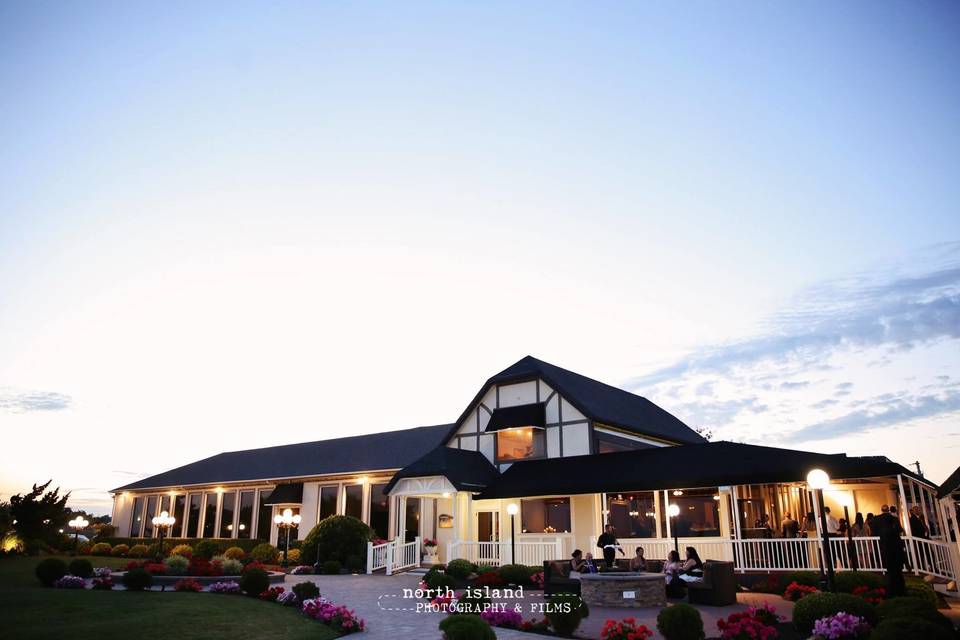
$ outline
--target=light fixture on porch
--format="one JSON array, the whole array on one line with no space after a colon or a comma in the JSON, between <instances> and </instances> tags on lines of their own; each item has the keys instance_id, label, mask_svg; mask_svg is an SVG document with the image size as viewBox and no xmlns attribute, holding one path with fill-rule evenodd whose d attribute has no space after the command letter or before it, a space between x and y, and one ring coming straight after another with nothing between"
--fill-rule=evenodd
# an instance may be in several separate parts
<instances>
[{"instance_id":1,"label":"light fixture on porch","mask_svg":"<svg viewBox=\"0 0 960 640\"><path fill-rule=\"evenodd\" d=\"M683 491L678 489L679 490L674 490L673 493L674 496L678 497L683 495Z\"/></svg>"},{"instance_id":2,"label":"light fixture on porch","mask_svg":"<svg viewBox=\"0 0 960 640\"><path fill-rule=\"evenodd\" d=\"M667 507L667 513L671 521L671 530L673 534L675 545L675 550L679 555L678 534L676 524L676 518L680 512L680 507L676 504L669 504Z\"/></svg>"},{"instance_id":3,"label":"light fixture on porch","mask_svg":"<svg viewBox=\"0 0 960 640\"><path fill-rule=\"evenodd\" d=\"M808 472L806 480L809 489L813 491L816 497L820 518L822 556L821 573L826 566L825 590L834 591L834 570L829 541L829 534L827 527L826 515L824 509L823 490L830 485L830 477L824 470L817 468Z\"/></svg>"},{"instance_id":4,"label":"light fixture on porch","mask_svg":"<svg viewBox=\"0 0 960 640\"><path fill-rule=\"evenodd\" d=\"M518 504L514 503L507 504L507 512L510 516L511 522L511 564L515 564L515 517L519 510Z\"/></svg>"},{"instance_id":5,"label":"light fixture on porch","mask_svg":"<svg viewBox=\"0 0 960 640\"><path fill-rule=\"evenodd\" d=\"M74 531L74 537L75 535L74 544L73 555L76 555L78 540L78 538L80 531L87 527L89 523L84 517L79 515L67 523Z\"/></svg>"},{"instance_id":6,"label":"light fixture on porch","mask_svg":"<svg viewBox=\"0 0 960 640\"><path fill-rule=\"evenodd\" d=\"M290 529L296 527L300 524L301 520L300 514L293 514L291 508L287 508L283 510L282 514L278 514L274 517L274 521L277 525L279 529L284 530L285 534L285 541L284 554L282 566L286 567L288 563Z\"/></svg>"},{"instance_id":7,"label":"light fixture on porch","mask_svg":"<svg viewBox=\"0 0 960 640\"><path fill-rule=\"evenodd\" d=\"M157 557L158 561L162 561L164 553L163 550L163 539L164 533L167 528L172 527L176 520L172 515L171 517L167 511L162 511L159 516L153 517L151 521L158 534L158 550Z\"/></svg>"}]
</instances>

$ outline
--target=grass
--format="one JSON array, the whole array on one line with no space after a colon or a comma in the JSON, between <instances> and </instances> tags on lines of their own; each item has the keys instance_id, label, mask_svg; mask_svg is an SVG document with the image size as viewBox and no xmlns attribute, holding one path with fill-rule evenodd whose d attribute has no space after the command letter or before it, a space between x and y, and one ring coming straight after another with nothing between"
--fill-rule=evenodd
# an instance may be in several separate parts
<instances>
[{"instance_id":1,"label":"grass","mask_svg":"<svg viewBox=\"0 0 960 640\"><path fill-rule=\"evenodd\" d=\"M141 592L77 590L64 590L42 587L33 574L38 558L15 557L0 559L0 638L95 640L125 636L146 638L164 636L178 639L234 640L238 637L295 640L303 639L330 640L338 635L324 625L298 614L295 609L242 596L231 596L205 593ZM128 560L100 557L89 557L94 566L122 567Z\"/></svg>"}]
</instances>

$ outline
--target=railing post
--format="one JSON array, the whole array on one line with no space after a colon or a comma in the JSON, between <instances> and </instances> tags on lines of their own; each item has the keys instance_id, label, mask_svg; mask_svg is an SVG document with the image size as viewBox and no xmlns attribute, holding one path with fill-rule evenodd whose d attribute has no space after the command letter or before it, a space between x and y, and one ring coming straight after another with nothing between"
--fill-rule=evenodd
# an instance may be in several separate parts
<instances>
[{"instance_id":1,"label":"railing post","mask_svg":"<svg viewBox=\"0 0 960 640\"><path fill-rule=\"evenodd\" d=\"M386 575L392 575L392 571L394 562L394 552L396 541L392 541L387 543L386 555L386 565L385 567Z\"/></svg>"},{"instance_id":2,"label":"railing post","mask_svg":"<svg viewBox=\"0 0 960 640\"><path fill-rule=\"evenodd\" d=\"M373 544L370 540L367 543L366 574L372 574L373 570Z\"/></svg>"},{"instance_id":3,"label":"railing post","mask_svg":"<svg viewBox=\"0 0 960 640\"><path fill-rule=\"evenodd\" d=\"M413 566L420 566L422 562L421 545L421 537L416 535L415 540L415 545L413 562Z\"/></svg>"},{"instance_id":4,"label":"railing post","mask_svg":"<svg viewBox=\"0 0 960 640\"><path fill-rule=\"evenodd\" d=\"M449 541L447 544L445 562L448 563L453 557L453 550L455 541Z\"/></svg>"},{"instance_id":5,"label":"railing post","mask_svg":"<svg viewBox=\"0 0 960 640\"><path fill-rule=\"evenodd\" d=\"M562 540L558 537L555 541L555 555L553 559L563 559ZM543 559L546 560L551 560L549 559Z\"/></svg>"}]
</instances>

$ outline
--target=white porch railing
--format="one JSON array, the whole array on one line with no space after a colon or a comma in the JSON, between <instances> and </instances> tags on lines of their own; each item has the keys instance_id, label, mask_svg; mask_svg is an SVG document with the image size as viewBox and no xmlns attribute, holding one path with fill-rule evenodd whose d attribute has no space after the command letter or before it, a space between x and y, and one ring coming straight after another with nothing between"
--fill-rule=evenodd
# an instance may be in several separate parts
<instances>
[{"instance_id":1,"label":"white porch railing","mask_svg":"<svg viewBox=\"0 0 960 640\"><path fill-rule=\"evenodd\" d=\"M419 535L415 540L407 543L402 543L398 540L390 541L378 545L368 542L367 549L367 566L366 573L370 574L379 570L385 570L386 575L391 575L395 571L411 568L419 565L421 556L420 539Z\"/></svg>"},{"instance_id":2,"label":"white porch railing","mask_svg":"<svg viewBox=\"0 0 960 640\"><path fill-rule=\"evenodd\" d=\"M544 561L560 559L564 558L563 545L561 538L550 540L516 542L514 547L509 541L484 541L480 542L456 540L448 543L446 558L448 562L453 559L461 558L477 564L485 564L496 566L513 563L527 565L541 565ZM511 553L515 550L515 558L511 558Z\"/></svg>"},{"instance_id":3,"label":"white porch railing","mask_svg":"<svg viewBox=\"0 0 960 640\"><path fill-rule=\"evenodd\" d=\"M739 571L774 571L819 570L821 566L821 538L774 538L735 540L712 538L679 538L677 542L682 554L685 547L693 546L702 559L733 561ZM949 544L942 541L903 537L907 553L906 570L918 574L927 574L948 579L956 579L958 573ZM838 570L858 569L865 571L884 572L878 537L856 537L849 541L844 537L830 537L830 544L834 567ZM665 559L674 546L674 539L648 539L619 539L627 558L634 556L637 547L643 547L646 559ZM590 538L591 551L595 550L596 538Z\"/></svg>"}]
</instances>

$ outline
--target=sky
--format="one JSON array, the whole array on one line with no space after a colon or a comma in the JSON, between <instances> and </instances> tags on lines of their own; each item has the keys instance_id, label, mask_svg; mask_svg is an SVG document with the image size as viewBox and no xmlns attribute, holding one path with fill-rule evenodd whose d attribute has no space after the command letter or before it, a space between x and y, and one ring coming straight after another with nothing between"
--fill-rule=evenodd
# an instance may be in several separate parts
<instances>
[{"instance_id":1,"label":"sky","mask_svg":"<svg viewBox=\"0 0 960 640\"><path fill-rule=\"evenodd\" d=\"M72 492L71 505L107 513L110 488L223 451L452 422L487 378L528 354L639 393L719 439L918 461L929 478L940 483L960 460L960 37L960 5L951 2L645 3L24 2L0 2L0 485L0 500L48 479Z\"/></svg>"}]
</instances>

